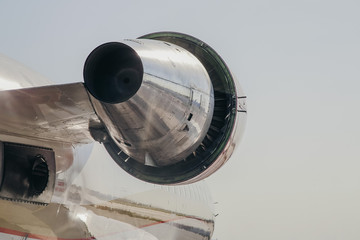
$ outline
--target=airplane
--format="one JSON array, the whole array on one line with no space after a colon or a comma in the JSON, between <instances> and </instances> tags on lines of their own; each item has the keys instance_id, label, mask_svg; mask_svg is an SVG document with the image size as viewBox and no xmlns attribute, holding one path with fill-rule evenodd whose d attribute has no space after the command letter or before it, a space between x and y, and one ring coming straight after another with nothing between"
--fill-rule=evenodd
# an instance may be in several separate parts
<instances>
[{"instance_id":1,"label":"airplane","mask_svg":"<svg viewBox=\"0 0 360 240\"><path fill-rule=\"evenodd\" d=\"M189 239L196 240L211 239L214 229L215 215L212 208L213 202L207 186L203 180L223 166L239 143L244 131L246 120L246 98L230 70L222 59L209 45L192 36L175 32L155 32L138 38L102 44L93 50L85 61L83 74L84 82L55 85L29 69L5 56L0 56L0 240L23 239L79 240L102 239L147 239L152 240Z\"/></svg>"}]
</instances>

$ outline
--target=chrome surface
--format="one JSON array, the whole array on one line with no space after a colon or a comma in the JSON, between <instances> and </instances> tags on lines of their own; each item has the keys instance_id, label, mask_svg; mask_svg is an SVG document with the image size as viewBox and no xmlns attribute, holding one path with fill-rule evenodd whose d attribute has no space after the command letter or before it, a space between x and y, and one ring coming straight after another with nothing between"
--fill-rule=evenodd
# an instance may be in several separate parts
<instances>
[{"instance_id":1,"label":"chrome surface","mask_svg":"<svg viewBox=\"0 0 360 240\"><path fill-rule=\"evenodd\" d=\"M84 73L86 88L91 94L86 91L81 83L55 86L42 86L46 81L33 81L34 77L26 77L29 71L21 72L25 68L15 64L11 71L12 62L0 57L0 63L4 64L0 79L8 89L32 86L36 88L0 91L0 109L4 114L0 115L0 140L46 147L55 150L57 172L65 171L73 162L72 146L89 143L95 140L102 142L114 160L126 171L132 175L145 181L163 184L189 183L203 179L217 170L229 159L242 135L246 121L246 98L224 61L213 49L200 40L184 34L169 32L161 32L147 35L135 40L126 40L122 43L111 43L102 45L93 51L85 64ZM97 69L97 65L101 65L100 70L94 79L88 80L87 71ZM105 58L110 51L110 59ZM107 71L110 65L110 78ZM121 53L126 49L123 57ZM142 76L139 81L138 74Z\"/></svg>"},{"instance_id":2,"label":"chrome surface","mask_svg":"<svg viewBox=\"0 0 360 240\"><path fill-rule=\"evenodd\" d=\"M79 128L85 128L86 117L93 116L88 105L81 102L86 98L81 84L40 87L45 83L23 72L17 76L24 76L7 79L9 86L16 86L17 90L4 91L0 93L5 95L11 93L19 98L9 96L9 105L3 104L7 116L1 116L9 128L4 128L0 133L0 140L16 143L40 146L53 149L55 153L56 169L55 189L49 205L39 205L18 201L0 200L0 238L5 240L10 239L101 239L149 239L154 240L185 239L194 240L209 239L213 230L213 217L210 205L212 201L202 183L193 185L177 187L163 187L145 183L125 174L111 159L101 144L86 144L90 138L89 127L81 135L76 126L75 118L81 119ZM32 89L19 89L23 83L26 78L26 87L36 86ZM11 73L11 68L7 66L6 71ZM61 129L56 136L55 129ZM29 116L42 116L37 119ZM0 76L9 76L0 72ZM11 114L17 116L12 119ZM31 109L25 108L22 103ZM48 127L48 132L44 127Z\"/></svg>"},{"instance_id":3,"label":"chrome surface","mask_svg":"<svg viewBox=\"0 0 360 240\"><path fill-rule=\"evenodd\" d=\"M163 184L183 184L195 182L205 178L215 172L230 158L244 131L246 120L246 98L226 64L214 50L202 41L185 34L170 32L160 32L146 35L135 40L127 40L122 43L109 43L101 45L90 54L85 64L84 71L85 84L92 95L91 98L97 114L103 122L110 137L104 136L101 140L112 157L123 169L135 177L148 182ZM123 91L129 87L131 94L124 96Z\"/></svg>"},{"instance_id":4,"label":"chrome surface","mask_svg":"<svg viewBox=\"0 0 360 240\"><path fill-rule=\"evenodd\" d=\"M151 39L166 42L180 46L184 48L195 56L200 61L207 71L213 85L215 102L214 107L214 114L208 131L204 140L194 153L194 156L190 156L185 160L198 167L188 168L188 179L179 183L184 184L195 182L203 179L217 171L231 156L235 148L239 144L244 131L247 117L246 102L246 98L239 84L224 61L215 50L202 41L189 35L175 32L160 32L153 33L140 37L140 39Z\"/></svg>"},{"instance_id":5,"label":"chrome surface","mask_svg":"<svg viewBox=\"0 0 360 240\"><path fill-rule=\"evenodd\" d=\"M128 156L145 165L156 167L168 166L181 161L193 152L198 147L205 136L211 121L214 107L213 88L206 70L196 57L184 49L176 45L160 41L138 39L136 40L126 40L122 43L118 43L120 49L125 44L133 49L141 60L143 71L142 83L136 94L126 101L116 104L104 103L92 97L93 104L97 113L107 128L114 141ZM102 57L104 52L117 43L109 43L101 46L93 51L89 57L85 66L87 69L87 64L93 66L97 56ZM119 66L119 72L125 71ZM88 85L85 72L85 84Z\"/></svg>"},{"instance_id":6,"label":"chrome surface","mask_svg":"<svg viewBox=\"0 0 360 240\"><path fill-rule=\"evenodd\" d=\"M90 123L99 121L93 109L89 100L88 95L82 83L74 83L76 84L57 85L4 91L0 91L0 126L0 134L5 134L49 141L53 141L64 142L74 144L81 144L93 142L93 140L88 131Z\"/></svg>"},{"instance_id":7,"label":"chrome surface","mask_svg":"<svg viewBox=\"0 0 360 240\"><path fill-rule=\"evenodd\" d=\"M37 205L19 201L0 200L0 239L8 239L167 239L210 239L213 231L214 221L208 190L202 186L202 182L183 186L162 186L145 183L126 174L112 160L102 145L93 142L93 136L101 136L103 122L113 138L111 142L116 146L126 150L124 165L132 161L143 167L137 173L151 173L149 179L159 183L190 183L201 180L217 170L230 158L243 132L246 119L246 99L227 66L217 53L200 40L184 34L166 32L147 35L141 38L158 40L158 42L146 40L131 40L125 41L140 56L144 71L140 88L135 93L115 101L123 103L101 103L97 98L89 96L96 109L95 113L87 92L82 83L54 86L44 86L50 84L11 60L0 56L0 84L5 91L0 91L0 141L32 145L53 149L55 153L56 168L55 189L48 205ZM180 142L168 143L160 136L169 137L169 142L174 141L171 137L184 140L188 156L183 159L182 152L176 148ZM133 162L124 169L136 176ZM142 151L137 161L130 157L138 157L135 149L137 143ZM147 142L160 144L155 152ZM100 142L109 147L106 133ZM108 152L120 157L124 153L118 147L118 152ZM153 55L147 48L150 44L157 54ZM186 133L196 133L195 138L188 138ZM164 162L155 156L164 156ZM167 163L166 157L172 158ZM94 129L100 133L96 135Z\"/></svg>"},{"instance_id":8,"label":"chrome surface","mask_svg":"<svg viewBox=\"0 0 360 240\"><path fill-rule=\"evenodd\" d=\"M84 167L79 171L76 164L57 176L55 190L51 203L45 206L0 200L0 239L14 239L14 236L22 237L26 236L30 239L95 239L99 240L116 239L121 239L184 240L196 240L209 239L214 228L213 215L209 206L212 201L203 183L177 187L163 187L141 182L128 175L122 173L122 169L118 168L114 162L109 159L103 162L97 158L109 158L101 145L96 144ZM76 158L74 162L83 160Z\"/></svg>"},{"instance_id":9,"label":"chrome surface","mask_svg":"<svg viewBox=\"0 0 360 240\"><path fill-rule=\"evenodd\" d=\"M61 172L69 168L73 163L73 155L74 145L89 143L93 141L89 131L89 125L96 125L99 121L89 100L88 94L82 83L78 83L61 85L53 85L49 86L51 83L41 75L29 69L25 66L5 56L0 54L0 141L37 146L53 149L55 151L56 167L56 172Z\"/></svg>"},{"instance_id":10,"label":"chrome surface","mask_svg":"<svg viewBox=\"0 0 360 240\"><path fill-rule=\"evenodd\" d=\"M81 144L93 142L89 132L89 123L95 124L99 121L89 100L88 94L82 83L78 83L59 85L53 85L49 86L50 82L40 75L30 70L21 64L0 54L0 135L18 136L24 138L28 138L40 141L53 141L74 144Z\"/></svg>"}]
</instances>

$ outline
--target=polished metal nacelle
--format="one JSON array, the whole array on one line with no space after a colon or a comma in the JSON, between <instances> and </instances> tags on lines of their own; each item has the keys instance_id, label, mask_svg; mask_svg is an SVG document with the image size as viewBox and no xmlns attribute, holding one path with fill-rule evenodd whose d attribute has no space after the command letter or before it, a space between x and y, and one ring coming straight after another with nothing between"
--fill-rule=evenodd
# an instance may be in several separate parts
<instances>
[{"instance_id":1,"label":"polished metal nacelle","mask_svg":"<svg viewBox=\"0 0 360 240\"><path fill-rule=\"evenodd\" d=\"M212 119L214 106L214 94L212 84L206 69L196 57L182 47L162 41L143 39L119 41L104 44L95 49L89 56L85 64L84 77L86 86L94 98L93 102L96 112L106 127L112 139L123 152L140 163L150 166L158 167L171 165L183 160L196 150L205 137Z\"/></svg>"},{"instance_id":2,"label":"polished metal nacelle","mask_svg":"<svg viewBox=\"0 0 360 240\"><path fill-rule=\"evenodd\" d=\"M171 32L160 32L146 35L137 39L106 43L95 49L86 60L84 71L85 86L90 93L93 106L103 125L103 134L98 134L99 127L93 134L94 138L103 143L112 157L125 171L138 178L148 182L163 184L179 184L195 182L209 176L223 165L230 157L244 128L246 120L246 99L225 63L213 49L203 42L188 35Z\"/></svg>"}]
</instances>

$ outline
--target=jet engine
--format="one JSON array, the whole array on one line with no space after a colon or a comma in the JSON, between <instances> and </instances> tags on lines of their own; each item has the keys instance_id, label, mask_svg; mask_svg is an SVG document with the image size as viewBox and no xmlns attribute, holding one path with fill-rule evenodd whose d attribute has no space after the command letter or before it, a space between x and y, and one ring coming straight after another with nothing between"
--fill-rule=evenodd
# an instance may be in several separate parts
<instances>
[{"instance_id":1,"label":"jet engine","mask_svg":"<svg viewBox=\"0 0 360 240\"><path fill-rule=\"evenodd\" d=\"M84 71L84 81L94 108L104 127L100 135L98 127L93 129L92 134L95 139L102 142L115 162L127 172L137 178L148 182L160 184L179 184L195 182L208 176L221 167L230 157L243 131L246 119L245 98L225 63L213 49L203 42L189 35L171 32L161 32L146 35L136 39L105 43L92 51L85 62Z\"/></svg>"}]
</instances>

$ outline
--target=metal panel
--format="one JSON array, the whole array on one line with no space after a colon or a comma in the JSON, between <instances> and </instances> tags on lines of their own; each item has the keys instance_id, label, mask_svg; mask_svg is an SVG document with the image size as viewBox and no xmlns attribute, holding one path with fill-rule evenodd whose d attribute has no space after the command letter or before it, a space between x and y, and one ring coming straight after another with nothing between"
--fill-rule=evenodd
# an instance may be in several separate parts
<instances>
[{"instance_id":1,"label":"metal panel","mask_svg":"<svg viewBox=\"0 0 360 240\"><path fill-rule=\"evenodd\" d=\"M74 144L81 144L93 141L88 129L90 124L95 123L99 121L93 109L89 100L88 95L82 83L76 83L72 84L57 85L15 90L0 91L0 134L40 140L62 142ZM8 139L0 139L5 141Z\"/></svg>"}]
</instances>

